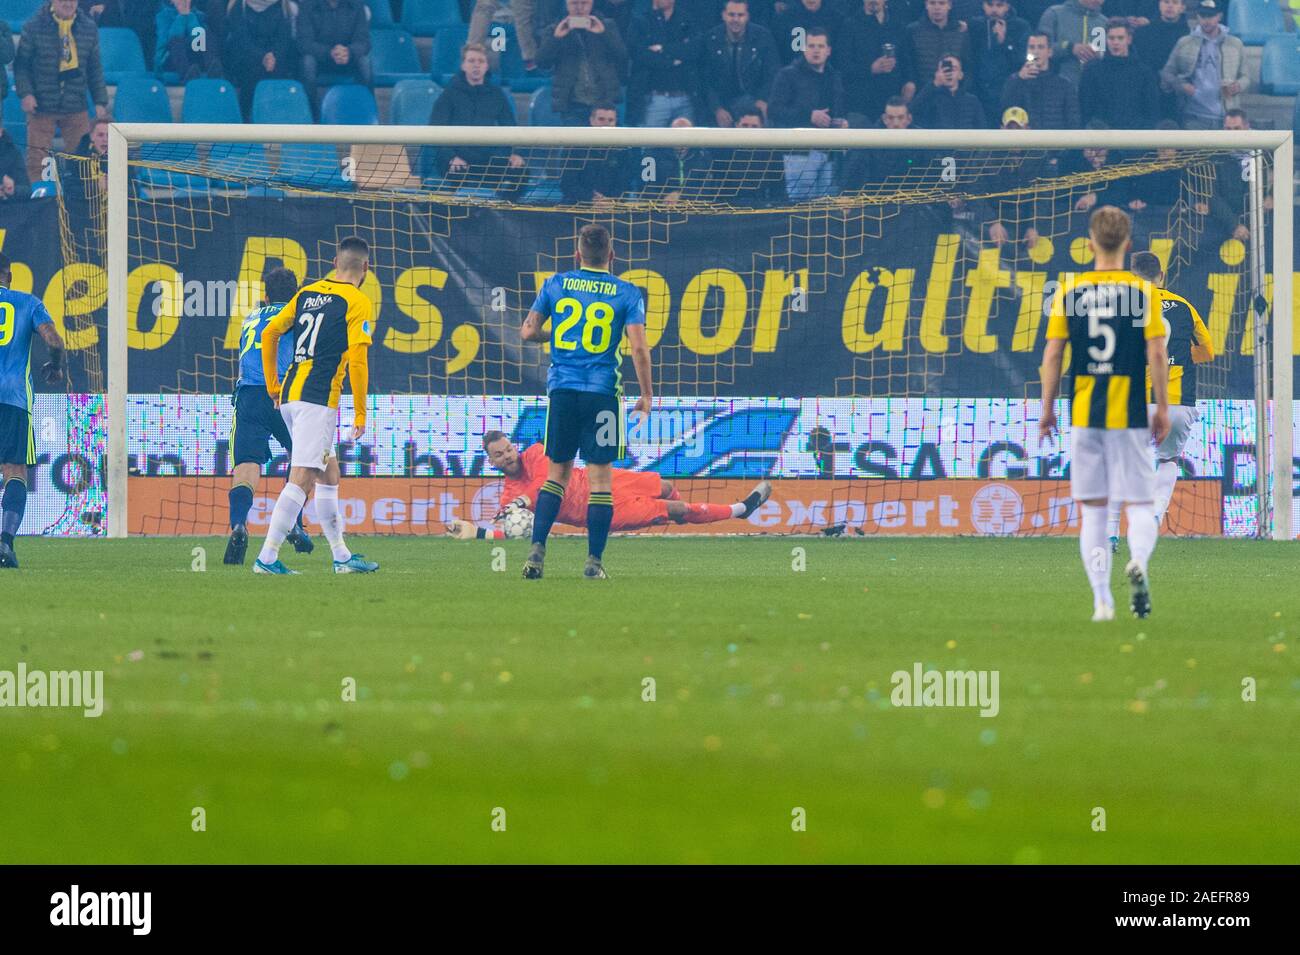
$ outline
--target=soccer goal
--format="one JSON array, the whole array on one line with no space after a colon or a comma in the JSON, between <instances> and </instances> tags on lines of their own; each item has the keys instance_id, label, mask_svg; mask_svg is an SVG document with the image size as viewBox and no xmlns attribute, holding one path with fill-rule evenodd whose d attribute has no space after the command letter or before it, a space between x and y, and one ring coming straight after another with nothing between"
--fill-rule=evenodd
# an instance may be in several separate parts
<instances>
[{"instance_id":1,"label":"soccer goal","mask_svg":"<svg viewBox=\"0 0 1300 955\"><path fill-rule=\"evenodd\" d=\"M68 292L85 316L107 305L106 348L81 350L86 397L68 404L69 420L103 444L104 478L69 494L103 494L107 534L223 534L232 462L230 395L239 376L241 317L262 302L267 270L283 265L304 282L327 275L337 241L355 233L373 250L364 291L376 305L368 436L340 446L345 516L353 533L437 534L451 517L484 523L497 511L500 477L483 454L484 434L500 430L522 450L544 434L545 349L520 343L517 328L546 276L572 266L575 232L588 221L608 225L615 240L615 272L644 291L656 382L656 412L633 425L623 469L654 472L685 500L735 501L764 476L774 481L774 497L747 521L649 528L650 532L1063 535L1078 529L1067 491L1071 436L1040 446L1037 435L1045 303L1062 277L1088 269L1087 217L1098 204L1125 207L1134 219L1134 246L1159 256L1169 288L1188 299L1206 321L1216 358L1196 368L1194 426L1164 528L1166 533L1294 538L1293 140L1290 131L1212 132L469 128L114 124L107 166L64 156L60 224ZM251 521L256 534L283 479L285 454L272 443ZM66 507L70 527L86 501Z\"/></svg>"}]
</instances>

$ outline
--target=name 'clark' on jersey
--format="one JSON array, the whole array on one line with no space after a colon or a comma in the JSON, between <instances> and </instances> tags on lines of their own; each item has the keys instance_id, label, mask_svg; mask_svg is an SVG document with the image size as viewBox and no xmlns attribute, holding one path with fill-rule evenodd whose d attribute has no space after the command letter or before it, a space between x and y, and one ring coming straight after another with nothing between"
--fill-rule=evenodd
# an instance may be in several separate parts
<instances>
[{"instance_id":1,"label":"name 'clark' on jersey","mask_svg":"<svg viewBox=\"0 0 1300 955\"><path fill-rule=\"evenodd\" d=\"M1160 289L1125 269L1083 272L1069 279L1054 298L1047 331L1048 340L1067 340L1071 349L1072 402L1071 419L1074 428L1124 429L1148 427L1146 392L1147 340L1166 337L1166 327L1160 313Z\"/></svg>"}]
</instances>

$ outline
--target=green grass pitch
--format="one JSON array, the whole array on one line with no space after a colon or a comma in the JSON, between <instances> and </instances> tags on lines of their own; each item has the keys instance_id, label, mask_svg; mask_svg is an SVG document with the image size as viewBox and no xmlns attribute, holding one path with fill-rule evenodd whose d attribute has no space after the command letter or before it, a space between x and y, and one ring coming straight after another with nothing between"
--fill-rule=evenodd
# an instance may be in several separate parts
<instances>
[{"instance_id":1,"label":"green grass pitch","mask_svg":"<svg viewBox=\"0 0 1300 955\"><path fill-rule=\"evenodd\" d=\"M351 543L383 566L376 576L334 577L322 541L312 557L285 556L303 576L271 579L221 565L222 541L211 538L68 542L21 540L22 570L1 576L0 669L103 669L107 708L98 720L69 709L0 708L0 862L442 862L1285 863L1300 857L1300 558L1293 544L1162 540L1152 562L1155 615L1095 626L1075 540L613 539L607 554L610 582L578 580L583 544L574 538L553 542L543 582L518 579L525 543L505 546L507 570L494 572L491 546L434 539L363 539ZM1000 712L891 706L890 674L919 662L933 668L1000 671ZM194 547L206 547L207 571L192 571ZM204 809L207 831L192 831L193 808ZM342 700L344 678L356 680L357 701ZM806 832L791 828L796 806L806 811ZM1246 677L1256 681L1256 702L1242 701ZM1094 807L1105 809L1105 832L1093 831ZM656 700L643 701L643 679L654 678ZM505 832L491 827L496 808L505 809ZM1116 601L1128 604L1117 570Z\"/></svg>"}]
</instances>

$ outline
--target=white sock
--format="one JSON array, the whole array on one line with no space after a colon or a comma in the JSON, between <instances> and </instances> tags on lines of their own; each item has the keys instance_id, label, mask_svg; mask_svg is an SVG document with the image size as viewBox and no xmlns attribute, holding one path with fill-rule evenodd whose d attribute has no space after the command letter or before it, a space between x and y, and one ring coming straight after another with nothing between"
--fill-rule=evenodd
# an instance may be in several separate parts
<instances>
[{"instance_id":1,"label":"white sock","mask_svg":"<svg viewBox=\"0 0 1300 955\"><path fill-rule=\"evenodd\" d=\"M738 518L743 515L745 508L745 504L742 502L736 502L731 505L731 513L733 518Z\"/></svg>"},{"instance_id":2,"label":"white sock","mask_svg":"<svg viewBox=\"0 0 1300 955\"><path fill-rule=\"evenodd\" d=\"M1109 538L1118 538L1120 529L1121 518L1123 503L1111 500L1107 506L1107 534Z\"/></svg>"},{"instance_id":3,"label":"white sock","mask_svg":"<svg viewBox=\"0 0 1300 955\"><path fill-rule=\"evenodd\" d=\"M1155 508L1150 502L1138 504L1133 503L1127 504L1128 530L1127 538L1130 556L1146 574L1150 557L1156 544L1158 529L1155 519Z\"/></svg>"},{"instance_id":4,"label":"white sock","mask_svg":"<svg viewBox=\"0 0 1300 955\"><path fill-rule=\"evenodd\" d=\"M1156 469L1154 507L1157 530L1162 523L1171 501L1175 485L1180 475L1180 467L1176 461L1160 461Z\"/></svg>"},{"instance_id":5,"label":"white sock","mask_svg":"<svg viewBox=\"0 0 1300 955\"><path fill-rule=\"evenodd\" d=\"M314 499L317 519L321 525L325 536L330 545L334 561L347 561L352 555L344 542L342 521L338 509L338 486L317 482Z\"/></svg>"},{"instance_id":6,"label":"white sock","mask_svg":"<svg viewBox=\"0 0 1300 955\"><path fill-rule=\"evenodd\" d=\"M1104 505L1085 505L1081 505L1080 550L1085 570L1094 595L1095 602L1113 606L1113 599L1110 588L1111 553L1106 533L1107 509Z\"/></svg>"},{"instance_id":7,"label":"white sock","mask_svg":"<svg viewBox=\"0 0 1300 955\"><path fill-rule=\"evenodd\" d=\"M286 537L293 527L298 515L306 501L306 493L296 484L286 483L279 495L273 510L266 538L259 554L259 560L265 564L272 564L277 560L279 551Z\"/></svg>"}]
</instances>

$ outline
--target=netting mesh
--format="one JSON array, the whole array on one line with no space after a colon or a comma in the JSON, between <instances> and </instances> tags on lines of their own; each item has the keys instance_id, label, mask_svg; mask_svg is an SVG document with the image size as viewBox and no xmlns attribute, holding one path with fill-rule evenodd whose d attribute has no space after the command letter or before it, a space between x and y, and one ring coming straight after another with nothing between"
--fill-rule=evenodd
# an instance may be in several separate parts
<instances>
[{"instance_id":1,"label":"netting mesh","mask_svg":"<svg viewBox=\"0 0 1300 955\"><path fill-rule=\"evenodd\" d=\"M752 149L504 148L197 143L140 146L132 151L129 245L131 532L225 532L233 392L239 373L239 321L262 301L265 272L283 264L304 283L328 275L337 241L355 233L371 244L371 273L362 289L376 305L377 329L371 355L371 435L339 453L353 500L348 518L358 530L400 533L437 533L452 516L486 522L496 510L499 476L484 460L482 434L501 429L522 448L542 438L546 349L519 343L518 326L547 275L573 267L575 234L588 221L608 226L615 242L615 272L643 289L659 406L619 466L661 474L688 501L735 501L761 476L777 480L775 501L752 518L694 531L1049 533L1070 528L1068 429L1059 447L1040 447L1036 436L1045 288L1090 263L1086 220L1097 204L1117 204L1133 215L1135 248L1155 251L1168 270L1168 285L1199 307L1220 357L1198 370L1200 424L1182 461L1184 475L1166 527L1176 533L1253 532L1252 474L1228 456L1255 440L1248 279L1241 236L1246 187L1239 158L1208 150L781 151ZM86 322L102 321L106 291L103 163L67 155L60 160L62 238L68 295L87 302ZM273 444L254 517L262 520L287 470L284 452ZM103 390L98 348L81 349L90 391ZM91 444L98 410L81 410ZM92 488L69 514L92 510ZM346 393L340 418L352 420Z\"/></svg>"}]
</instances>

